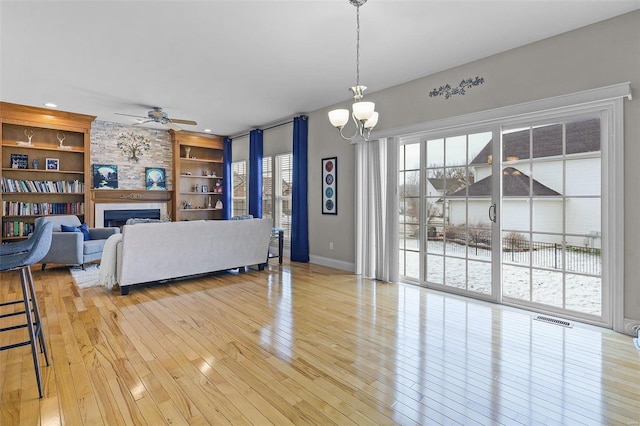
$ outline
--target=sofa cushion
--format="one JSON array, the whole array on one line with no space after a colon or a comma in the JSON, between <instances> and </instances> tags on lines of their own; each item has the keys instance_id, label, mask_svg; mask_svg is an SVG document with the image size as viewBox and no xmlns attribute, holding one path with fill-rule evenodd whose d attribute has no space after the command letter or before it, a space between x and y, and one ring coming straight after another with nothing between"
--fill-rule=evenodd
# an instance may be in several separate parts
<instances>
[{"instance_id":1,"label":"sofa cushion","mask_svg":"<svg viewBox=\"0 0 640 426\"><path fill-rule=\"evenodd\" d=\"M126 220L126 225L130 225L144 223L155 223L166 222L164 221L159 219L143 218L130 218Z\"/></svg>"},{"instance_id":2,"label":"sofa cushion","mask_svg":"<svg viewBox=\"0 0 640 426\"><path fill-rule=\"evenodd\" d=\"M233 220L244 220L253 219L253 215L248 214L246 215L240 215L234 216L230 219Z\"/></svg>"},{"instance_id":3,"label":"sofa cushion","mask_svg":"<svg viewBox=\"0 0 640 426\"><path fill-rule=\"evenodd\" d=\"M52 215L50 216L43 216L37 219L37 222L47 222L52 223L53 227L53 232L61 232L61 225L76 227L82 225L78 217L74 215Z\"/></svg>"},{"instance_id":4,"label":"sofa cushion","mask_svg":"<svg viewBox=\"0 0 640 426\"><path fill-rule=\"evenodd\" d=\"M61 231L64 232L81 232L83 235L83 240L86 241L90 240L90 235L89 228L87 223L83 223L79 226L75 227L74 226L60 225L61 227Z\"/></svg>"},{"instance_id":5,"label":"sofa cushion","mask_svg":"<svg viewBox=\"0 0 640 426\"><path fill-rule=\"evenodd\" d=\"M102 252L106 240L102 239L103 240L93 240L85 241L83 245L83 254L84 256L88 255Z\"/></svg>"}]
</instances>

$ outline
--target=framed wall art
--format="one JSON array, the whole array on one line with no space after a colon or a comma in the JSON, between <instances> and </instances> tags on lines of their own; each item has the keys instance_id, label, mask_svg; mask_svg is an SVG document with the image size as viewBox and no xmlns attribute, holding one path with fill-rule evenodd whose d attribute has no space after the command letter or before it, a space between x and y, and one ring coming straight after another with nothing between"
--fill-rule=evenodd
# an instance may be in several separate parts
<instances>
[{"instance_id":1,"label":"framed wall art","mask_svg":"<svg viewBox=\"0 0 640 426\"><path fill-rule=\"evenodd\" d=\"M27 169L28 167L28 155L24 154L10 154L10 167L16 169Z\"/></svg>"},{"instance_id":2,"label":"framed wall art","mask_svg":"<svg viewBox=\"0 0 640 426\"><path fill-rule=\"evenodd\" d=\"M166 174L164 168L145 168L145 185L147 190L166 190Z\"/></svg>"},{"instance_id":3,"label":"framed wall art","mask_svg":"<svg viewBox=\"0 0 640 426\"><path fill-rule=\"evenodd\" d=\"M56 171L59 170L59 159L55 158L46 158L46 170L52 170Z\"/></svg>"},{"instance_id":4,"label":"framed wall art","mask_svg":"<svg viewBox=\"0 0 640 426\"><path fill-rule=\"evenodd\" d=\"M94 164L92 169L93 175L93 189L118 189L118 174L117 165Z\"/></svg>"},{"instance_id":5,"label":"framed wall art","mask_svg":"<svg viewBox=\"0 0 640 426\"><path fill-rule=\"evenodd\" d=\"M331 157L322 159L322 214L326 214L337 215L337 157Z\"/></svg>"}]
</instances>

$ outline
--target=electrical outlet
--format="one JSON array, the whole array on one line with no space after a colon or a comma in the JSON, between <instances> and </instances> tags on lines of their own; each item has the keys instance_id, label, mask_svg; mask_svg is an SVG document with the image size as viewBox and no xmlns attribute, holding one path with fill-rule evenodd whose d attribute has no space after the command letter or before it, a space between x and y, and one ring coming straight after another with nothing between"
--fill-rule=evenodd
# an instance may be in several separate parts
<instances>
[{"instance_id":1,"label":"electrical outlet","mask_svg":"<svg viewBox=\"0 0 640 426\"><path fill-rule=\"evenodd\" d=\"M329 242L329 249L332 250L334 249L334 245L333 242Z\"/></svg>"}]
</instances>

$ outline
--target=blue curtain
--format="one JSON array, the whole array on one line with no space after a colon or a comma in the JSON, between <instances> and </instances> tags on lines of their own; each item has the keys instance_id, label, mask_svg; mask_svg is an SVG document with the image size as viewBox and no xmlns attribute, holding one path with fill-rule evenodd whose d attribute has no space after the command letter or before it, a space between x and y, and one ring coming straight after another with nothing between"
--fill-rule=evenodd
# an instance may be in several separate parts
<instances>
[{"instance_id":1,"label":"blue curtain","mask_svg":"<svg viewBox=\"0 0 640 426\"><path fill-rule=\"evenodd\" d=\"M300 262L309 262L308 216L308 131L308 117L304 115L294 118L293 127L293 181L292 206L290 260Z\"/></svg>"},{"instance_id":2,"label":"blue curtain","mask_svg":"<svg viewBox=\"0 0 640 426\"><path fill-rule=\"evenodd\" d=\"M249 185L248 214L253 215L254 218L262 218L262 194L263 184L262 180L263 140L263 132L260 128L250 131L249 148Z\"/></svg>"},{"instance_id":3,"label":"blue curtain","mask_svg":"<svg viewBox=\"0 0 640 426\"><path fill-rule=\"evenodd\" d=\"M228 220L231 218L232 204L232 139L227 137L228 138L224 138L223 155L223 183L222 181L223 189L222 196L223 210L222 215L224 220Z\"/></svg>"}]
</instances>

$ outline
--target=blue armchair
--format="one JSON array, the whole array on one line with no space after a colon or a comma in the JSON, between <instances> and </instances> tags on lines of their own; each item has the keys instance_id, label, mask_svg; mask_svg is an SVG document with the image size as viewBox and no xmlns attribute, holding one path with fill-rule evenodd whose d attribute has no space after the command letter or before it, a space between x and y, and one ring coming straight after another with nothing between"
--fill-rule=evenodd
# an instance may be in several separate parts
<instances>
[{"instance_id":1,"label":"blue armchair","mask_svg":"<svg viewBox=\"0 0 640 426\"><path fill-rule=\"evenodd\" d=\"M68 230L78 229L81 225L80 221L76 215L57 215L55 216L44 216L36 219L35 224L36 228L45 223L51 223L53 227L53 235L50 249L44 258L40 261L43 271L48 263L72 265L80 265L84 268L85 264L89 262L101 259L103 248L105 243L109 236L119 233L120 229L116 227L102 228L87 228L89 238L85 240L84 233L79 231L75 232L63 232L63 226Z\"/></svg>"}]
</instances>

